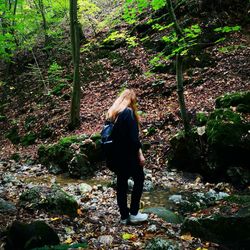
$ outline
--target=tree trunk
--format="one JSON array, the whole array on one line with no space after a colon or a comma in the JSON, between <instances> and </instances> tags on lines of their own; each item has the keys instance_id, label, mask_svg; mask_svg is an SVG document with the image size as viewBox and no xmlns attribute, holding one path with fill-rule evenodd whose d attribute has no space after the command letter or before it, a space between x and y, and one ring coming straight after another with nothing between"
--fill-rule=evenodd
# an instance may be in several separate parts
<instances>
[{"instance_id":1,"label":"tree trunk","mask_svg":"<svg viewBox=\"0 0 250 250\"><path fill-rule=\"evenodd\" d=\"M39 0L38 3L42 18L43 21L42 26L43 24L44 34L45 42L45 46L47 46L49 42L48 31L47 32L48 28L47 21L46 19L44 7L43 0Z\"/></svg>"},{"instance_id":2,"label":"tree trunk","mask_svg":"<svg viewBox=\"0 0 250 250\"><path fill-rule=\"evenodd\" d=\"M180 109L181 117L183 122L185 133L186 135L190 134L190 124L188 119L184 96L183 79L182 62L183 62L182 58L180 54L177 54L176 57L176 71L177 89L178 97ZM172 2L171 0L167 0L167 4L170 15L174 24L174 28L179 39L183 37L182 31L177 21L172 4Z\"/></svg>"},{"instance_id":3,"label":"tree trunk","mask_svg":"<svg viewBox=\"0 0 250 250\"><path fill-rule=\"evenodd\" d=\"M79 73L80 51L80 47L79 30L79 26L77 16L77 0L70 0L70 26L71 32L72 54L74 68L73 83L73 85L71 103L70 119L70 123L69 125L70 129L73 129L80 125L80 78Z\"/></svg>"},{"instance_id":4,"label":"tree trunk","mask_svg":"<svg viewBox=\"0 0 250 250\"><path fill-rule=\"evenodd\" d=\"M177 87L177 91L180 108L180 111L183 122L184 128L186 134L189 134L190 130L190 126L189 121L187 114L185 102L184 95L183 79L182 62L183 61L182 58L179 54L177 54L176 59L176 73Z\"/></svg>"}]
</instances>

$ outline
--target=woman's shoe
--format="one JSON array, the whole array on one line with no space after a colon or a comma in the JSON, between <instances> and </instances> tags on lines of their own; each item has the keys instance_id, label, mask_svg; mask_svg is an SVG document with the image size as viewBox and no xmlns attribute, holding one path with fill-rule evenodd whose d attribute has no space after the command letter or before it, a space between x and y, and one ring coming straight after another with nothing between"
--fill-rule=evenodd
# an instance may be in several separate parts
<instances>
[{"instance_id":1,"label":"woman's shoe","mask_svg":"<svg viewBox=\"0 0 250 250\"><path fill-rule=\"evenodd\" d=\"M138 212L137 215L130 215L130 216L129 218L131 223L134 223L147 221L148 217L148 214Z\"/></svg>"},{"instance_id":2,"label":"woman's shoe","mask_svg":"<svg viewBox=\"0 0 250 250\"><path fill-rule=\"evenodd\" d=\"M123 219L125 220L120 220L120 223L124 225L127 225L129 221L129 219Z\"/></svg>"}]
</instances>

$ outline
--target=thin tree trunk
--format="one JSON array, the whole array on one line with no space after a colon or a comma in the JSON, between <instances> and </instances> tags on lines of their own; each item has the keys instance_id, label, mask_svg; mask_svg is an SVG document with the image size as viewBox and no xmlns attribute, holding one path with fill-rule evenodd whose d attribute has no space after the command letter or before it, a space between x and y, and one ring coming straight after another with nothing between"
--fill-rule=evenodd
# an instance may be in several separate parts
<instances>
[{"instance_id":1,"label":"thin tree trunk","mask_svg":"<svg viewBox=\"0 0 250 250\"><path fill-rule=\"evenodd\" d=\"M182 57L178 54L177 53L176 60L176 71L177 87L177 91L180 108L180 111L183 122L185 132L187 135L190 131L190 125L189 120L187 114L185 102L184 95L183 78L183 74L182 65L183 65L182 61L183 61Z\"/></svg>"},{"instance_id":2,"label":"thin tree trunk","mask_svg":"<svg viewBox=\"0 0 250 250\"><path fill-rule=\"evenodd\" d=\"M177 89L178 97L180 109L181 117L183 122L185 133L186 135L190 134L190 124L188 119L187 112L186 108L184 94L183 79L182 62L183 64L182 56L179 54L177 54L176 57L176 71ZM174 28L176 32L178 39L182 38L183 36L182 31L177 21L176 15L175 15L171 0L167 0L167 4L170 15L174 24Z\"/></svg>"},{"instance_id":3,"label":"thin tree trunk","mask_svg":"<svg viewBox=\"0 0 250 250\"><path fill-rule=\"evenodd\" d=\"M46 21L45 11L44 7L43 0L39 0L38 5L39 3L39 8L42 16L43 24L44 33L45 41L45 46L48 45L49 39L47 29L48 31L47 19Z\"/></svg>"},{"instance_id":4,"label":"thin tree trunk","mask_svg":"<svg viewBox=\"0 0 250 250\"><path fill-rule=\"evenodd\" d=\"M70 119L70 128L73 129L80 125L80 76L79 72L80 52L80 47L79 30L79 26L77 16L77 0L70 0L70 22L71 34L72 50L72 54L74 69L73 82L73 86L71 102Z\"/></svg>"}]
</instances>

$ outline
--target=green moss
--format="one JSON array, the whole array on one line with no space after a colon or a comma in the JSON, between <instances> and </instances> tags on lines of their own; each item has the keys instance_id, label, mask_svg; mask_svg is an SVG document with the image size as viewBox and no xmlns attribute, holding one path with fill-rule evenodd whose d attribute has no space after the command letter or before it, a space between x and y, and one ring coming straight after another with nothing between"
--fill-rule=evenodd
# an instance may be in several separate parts
<instances>
[{"instance_id":1,"label":"green moss","mask_svg":"<svg viewBox=\"0 0 250 250\"><path fill-rule=\"evenodd\" d=\"M59 144L64 147L70 146L72 143L76 143L79 142L79 137L78 137L75 135L71 136L62 138L59 140Z\"/></svg>"},{"instance_id":2,"label":"green moss","mask_svg":"<svg viewBox=\"0 0 250 250\"><path fill-rule=\"evenodd\" d=\"M24 146L28 146L34 144L37 138L37 135L35 133L31 132L25 135L25 136L21 138L21 144Z\"/></svg>"},{"instance_id":3,"label":"green moss","mask_svg":"<svg viewBox=\"0 0 250 250\"><path fill-rule=\"evenodd\" d=\"M239 104L236 109L237 112L244 113L250 113L250 103L249 105L243 104Z\"/></svg>"},{"instance_id":4,"label":"green moss","mask_svg":"<svg viewBox=\"0 0 250 250\"><path fill-rule=\"evenodd\" d=\"M222 143L225 145L230 145L240 143L240 141L241 137L245 130L240 115L237 114L228 109L226 110L221 109L217 109L212 113L210 114L208 122L207 121L206 131L208 138L208 143L213 144Z\"/></svg>"},{"instance_id":5,"label":"green moss","mask_svg":"<svg viewBox=\"0 0 250 250\"><path fill-rule=\"evenodd\" d=\"M198 112L196 115L196 122L197 126L202 126L206 124L208 119L208 116L203 112Z\"/></svg>"},{"instance_id":6,"label":"green moss","mask_svg":"<svg viewBox=\"0 0 250 250\"><path fill-rule=\"evenodd\" d=\"M246 92L237 92L229 94L226 94L217 98L215 104L216 104L216 108L228 108L232 106L235 107L239 105L240 104L250 105L250 91Z\"/></svg>"}]
</instances>

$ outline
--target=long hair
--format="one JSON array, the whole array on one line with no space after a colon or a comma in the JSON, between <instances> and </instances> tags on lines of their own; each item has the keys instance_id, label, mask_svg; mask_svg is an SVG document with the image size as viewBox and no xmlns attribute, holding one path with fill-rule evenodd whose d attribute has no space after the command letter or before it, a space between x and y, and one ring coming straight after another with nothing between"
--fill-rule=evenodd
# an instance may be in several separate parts
<instances>
[{"instance_id":1,"label":"long hair","mask_svg":"<svg viewBox=\"0 0 250 250\"><path fill-rule=\"evenodd\" d=\"M139 117L137 113L137 100L136 95L134 91L130 89L125 89L115 101L111 107L109 109L107 113L106 118L114 122L120 112L122 112L124 109L129 107L130 108L133 110L135 117L138 123L139 123Z\"/></svg>"}]
</instances>

